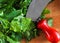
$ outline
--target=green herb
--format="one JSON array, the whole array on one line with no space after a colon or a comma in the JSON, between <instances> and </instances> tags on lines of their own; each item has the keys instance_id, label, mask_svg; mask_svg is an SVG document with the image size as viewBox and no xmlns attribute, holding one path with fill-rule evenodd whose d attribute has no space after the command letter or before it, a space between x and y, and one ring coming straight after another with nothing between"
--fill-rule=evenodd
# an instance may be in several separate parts
<instances>
[{"instance_id":1,"label":"green herb","mask_svg":"<svg viewBox=\"0 0 60 43\"><path fill-rule=\"evenodd\" d=\"M49 26L52 26L53 24L53 19L51 18L49 18L47 23L48 23Z\"/></svg>"},{"instance_id":2,"label":"green herb","mask_svg":"<svg viewBox=\"0 0 60 43\"><path fill-rule=\"evenodd\" d=\"M0 0L0 43L20 43L20 41L24 38L28 41L37 36L37 30L35 26L35 23L29 18L24 17L26 16L27 10L29 6L29 5L31 2L31 0Z\"/></svg>"},{"instance_id":3,"label":"green herb","mask_svg":"<svg viewBox=\"0 0 60 43\"><path fill-rule=\"evenodd\" d=\"M46 18L45 15L50 13L50 11L49 10L45 8L42 13L40 17L42 19Z\"/></svg>"}]
</instances>

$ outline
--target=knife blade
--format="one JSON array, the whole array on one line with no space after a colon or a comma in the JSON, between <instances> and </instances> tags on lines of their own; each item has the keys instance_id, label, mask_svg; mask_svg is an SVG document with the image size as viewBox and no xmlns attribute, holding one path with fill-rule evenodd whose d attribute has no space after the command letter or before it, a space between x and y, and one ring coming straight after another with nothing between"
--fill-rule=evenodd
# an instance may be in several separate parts
<instances>
[{"instance_id":1,"label":"knife blade","mask_svg":"<svg viewBox=\"0 0 60 43\"><path fill-rule=\"evenodd\" d=\"M32 0L32 1L28 9L26 17L29 18L30 18L34 21L36 21L38 17L40 17L41 14L43 10L46 6L51 0Z\"/></svg>"}]
</instances>

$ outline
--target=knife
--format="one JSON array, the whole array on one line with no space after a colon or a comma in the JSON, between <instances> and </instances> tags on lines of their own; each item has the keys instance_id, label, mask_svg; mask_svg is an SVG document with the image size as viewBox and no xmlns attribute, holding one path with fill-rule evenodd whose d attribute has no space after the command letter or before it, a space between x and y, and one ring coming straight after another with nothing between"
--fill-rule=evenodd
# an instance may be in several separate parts
<instances>
[{"instance_id":1,"label":"knife","mask_svg":"<svg viewBox=\"0 0 60 43\"><path fill-rule=\"evenodd\" d=\"M32 0L32 1L28 9L26 17L29 18L30 18L34 21L36 21L40 16L42 12L46 6L51 0ZM39 20L39 22L37 24L37 28L42 29L42 30L45 34L47 39L51 42L53 43L57 43L60 39L60 36L58 32L54 29L48 26L47 22L44 18L44 20Z\"/></svg>"},{"instance_id":2,"label":"knife","mask_svg":"<svg viewBox=\"0 0 60 43\"><path fill-rule=\"evenodd\" d=\"M42 12L46 6L51 0L32 0L32 1L28 9L26 17L30 18L34 21L36 21L39 16L40 18L40 16Z\"/></svg>"}]
</instances>

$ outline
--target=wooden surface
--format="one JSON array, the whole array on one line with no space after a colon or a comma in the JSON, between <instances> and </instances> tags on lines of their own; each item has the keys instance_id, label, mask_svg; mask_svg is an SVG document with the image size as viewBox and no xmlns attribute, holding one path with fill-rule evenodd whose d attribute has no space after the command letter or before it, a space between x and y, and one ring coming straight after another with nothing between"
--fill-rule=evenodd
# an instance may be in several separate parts
<instances>
[{"instance_id":1,"label":"wooden surface","mask_svg":"<svg viewBox=\"0 0 60 43\"><path fill-rule=\"evenodd\" d=\"M53 19L53 28L55 28L60 34L60 0L55 0L46 7L50 10L50 14L46 15L47 19L48 18L52 17ZM45 37L45 36L42 32L40 36L33 39L28 43L50 43ZM25 40L23 40L22 43L25 43ZM60 43L59 41L58 43Z\"/></svg>"}]
</instances>

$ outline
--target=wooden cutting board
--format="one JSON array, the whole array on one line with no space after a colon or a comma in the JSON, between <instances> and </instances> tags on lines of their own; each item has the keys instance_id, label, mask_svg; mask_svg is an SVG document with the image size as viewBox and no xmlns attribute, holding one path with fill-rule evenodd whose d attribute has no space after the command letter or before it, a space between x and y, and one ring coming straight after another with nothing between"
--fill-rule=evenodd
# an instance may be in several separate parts
<instances>
[{"instance_id":1,"label":"wooden cutting board","mask_svg":"<svg viewBox=\"0 0 60 43\"><path fill-rule=\"evenodd\" d=\"M52 17L53 19L53 28L55 28L60 34L60 0L55 0L47 6L47 10L48 8L50 10L50 14L46 15L47 19L48 18ZM44 34L42 33L41 32L40 36L33 39L28 43L50 43L46 38ZM26 43L24 39L22 42L21 40L22 43ZM60 43L59 41L58 43Z\"/></svg>"},{"instance_id":2,"label":"wooden cutting board","mask_svg":"<svg viewBox=\"0 0 60 43\"><path fill-rule=\"evenodd\" d=\"M54 1L47 6L47 7L50 11L50 14L45 16L49 17L48 18L52 17L53 19L53 27L57 29L56 30L60 33L60 0L56 0Z\"/></svg>"}]
</instances>

